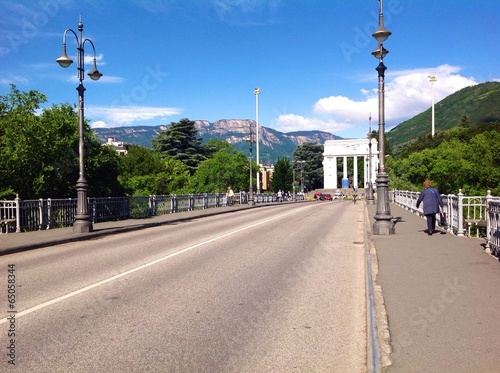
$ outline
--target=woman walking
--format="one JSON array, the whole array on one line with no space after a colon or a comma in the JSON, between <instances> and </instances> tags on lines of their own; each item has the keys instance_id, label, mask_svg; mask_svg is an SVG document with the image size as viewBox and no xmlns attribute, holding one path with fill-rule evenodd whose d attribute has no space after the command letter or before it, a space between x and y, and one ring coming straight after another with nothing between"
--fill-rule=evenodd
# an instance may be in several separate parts
<instances>
[{"instance_id":1,"label":"woman walking","mask_svg":"<svg viewBox=\"0 0 500 373\"><path fill-rule=\"evenodd\" d=\"M427 223L427 234L431 236L435 230L436 218L436 214L439 213L439 207L443 208L443 202L440 195L439 191L436 189L431 187L431 182L427 179L423 182L424 190L420 194L417 200L416 205L417 209L423 201L423 212L426 217Z\"/></svg>"}]
</instances>

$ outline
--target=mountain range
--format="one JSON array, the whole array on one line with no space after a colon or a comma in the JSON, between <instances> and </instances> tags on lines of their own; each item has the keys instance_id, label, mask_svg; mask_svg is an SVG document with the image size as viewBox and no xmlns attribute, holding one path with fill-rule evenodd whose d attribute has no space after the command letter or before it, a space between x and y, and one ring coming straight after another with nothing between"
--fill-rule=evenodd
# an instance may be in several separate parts
<instances>
[{"instance_id":1,"label":"mountain range","mask_svg":"<svg viewBox=\"0 0 500 373\"><path fill-rule=\"evenodd\" d=\"M487 82L464 88L452 94L435 104L435 131L444 131L460 125L461 117L466 114L471 126L476 126L481 123L499 123L500 131L500 82ZM290 158L295 148L305 142L313 142L323 144L326 140L341 139L341 137L322 131L301 131L285 133L263 126L259 126L260 137L259 154L261 163L273 163L279 158ZM204 143L210 139L224 139L235 146L237 150L249 154L249 137L250 125L255 130L255 121L247 119L224 119L211 123L206 120L196 120L195 124ZM431 130L431 108L425 111L391 129L386 135L392 149L396 152L406 144L415 140L419 137L429 134ZM167 129L169 125L145 126L102 128L94 128L95 133L100 141L106 142L109 137L114 137L117 141L151 147L151 141L161 131ZM255 153L255 143L253 149Z\"/></svg>"},{"instance_id":2,"label":"mountain range","mask_svg":"<svg viewBox=\"0 0 500 373\"><path fill-rule=\"evenodd\" d=\"M260 162L265 164L273 163L279 158L291 158L292 153L297 146L307 142L311 142L323 144L326 140L340 139L341 137L322 131L301 131L285 133L263 126L259 126L259 152ZM249 154L249 145L250 125L255 130L255 120L225 119L212 123L206 120L194 120L199 137L205 142L211 139L223 139L234 145L237 150ZM101 128L95 128L94 131L101 142L106 142L109 137L113 137L118 141L152 148L151 140L157 136L160 131L168 129L168 125L160 125L158 126L144 126ZM255 155L255 144L253 144L253 150ZM253 141L255 141L255 133L253 133Z\"/></svg>"},{"instance_id":3,"label":"mountain range","mask_svg":"<svg viewBox=\"0 0 500 373\"><path fill-rule=\"evenodd\" d=\"M483 123L499 123L499 131L500 129L500 82L486 82L471 86L466 87L448 96L434 105L435 132L444 131L460 125L462 116L466 115L471 126L475 127ZM404 145L413 141L420 137L431 133L432 113L432 107L408 120L401 123L385 134L390 143L393 152L397 153Z\"/></svg>"}]
</instances>

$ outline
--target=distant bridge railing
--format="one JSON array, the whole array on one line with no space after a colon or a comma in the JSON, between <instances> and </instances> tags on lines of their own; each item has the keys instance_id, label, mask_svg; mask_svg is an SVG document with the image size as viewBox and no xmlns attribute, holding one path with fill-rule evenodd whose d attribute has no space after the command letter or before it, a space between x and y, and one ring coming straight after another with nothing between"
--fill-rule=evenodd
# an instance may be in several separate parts
<instances>
[{"instance_id":1,"label":"distant bridge railing","mask_svg":"<svg viewBox=\"0 0 500 373\"><path fill-rule=\"evenodd\" d=\"M226 195L222 193L208 194L163 195L124 197L110 197L88 198L89 210L92 223L130 219L144 218L179 212L221 207L227 205ZM0 233L21 232L40 230L71 226L74 222L77 204L77 198L61 199L22 200L17 198L10 201L0 201ZM277 202L276 194L254 194L254 200L255 204L262 203ZM233 198L233 204L248 204L248 194L236 192ZM304 200L304 195L297 195L296 200Z\"/></svg>"},{"instance_id":2,"label":"distant bridge railing","mask_svg":"<svg viewBox=\"0 0 500 373\"><path fill-rule=\"evenodd\" d=\"M500 253L500 197L492 196L489 190L486 196L464 196L460 189L457 195L450 194L441 196L443 200L444 207L443 209L446 214L448 225L447 230L452 233L458 236L475 236L480 237L483 230L487 242L486 247L493 253L498 256ZM420 192L403 191L395 190L390 191L390 200L405 209L423 217L423 206L416 208L416 202L419 196Z\"/></svg>"}]
</instances>

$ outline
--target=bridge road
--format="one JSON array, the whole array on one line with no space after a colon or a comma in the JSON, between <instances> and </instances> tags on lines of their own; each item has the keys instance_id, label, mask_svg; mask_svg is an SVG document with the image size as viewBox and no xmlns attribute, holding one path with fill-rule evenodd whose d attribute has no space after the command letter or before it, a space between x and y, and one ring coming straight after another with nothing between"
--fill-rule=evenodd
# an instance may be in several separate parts
<instances>
[{"instance_id":1,"label":"bridge road","mask_svg":"<svg viewBox=\"0 0 500 373\"><path fill-rule=\"evenodd\" d=\"M131 232L7 255L0 257L1 284L0 305L3 316L7 307L7 266L14 263L16 272L15 368L8 371L32 372L364 372L366 368L366 320L363 204L354 204L344 201L272 206L247 210ZM0 342L3 352L0 356L0 371L10 368L7 355L9 322L1 319Z\"/></svg>"}]
</instances>

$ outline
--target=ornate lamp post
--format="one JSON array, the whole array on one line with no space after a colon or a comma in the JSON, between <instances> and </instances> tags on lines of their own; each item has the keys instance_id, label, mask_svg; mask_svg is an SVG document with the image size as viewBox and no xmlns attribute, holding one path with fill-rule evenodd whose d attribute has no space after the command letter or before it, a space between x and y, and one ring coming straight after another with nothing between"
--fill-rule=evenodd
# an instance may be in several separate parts
<instances>
[{"instance_id":1,"label":"ornate lamp post","mask_svg":"<svg viewBox=\"0 0 500 373\"><path fill-rule=\"evenodd\" d=\"M435 131L435 118L434 103L435 95L434 84L437 80L435 76L433 75L429 75L431 76L428 76L430 82L432 86L432 123L431 136L434 137Z\"/></svg>"},{"instance_id":2,"label":"ornate lamp post","mask_svg":"<svg viewBox=\"0 0 500 373\"><path fill-rule=\"evenodd\" d=\"M69 30L75 36L77 45L77 66L79 85L77 88L78 94L79 145L79 178L76 183L77 195L77 208L73 225L73 232L86 233L91 232L93 228L88 209L87 193L88 191L88 183L85 176L84 163L84 93L85 89L83 85L84 75L84 46L87 41L93 48L93 68L88 74L92 80L97 80L103 75L96 69L96 54L93 42L88 38L83 39L83 24L80 16L78 26L79 36L71 29L64 30L63 37L62 55L56 60L62 68L67 68L74 62L66 55L66 35Z\"/></svg>"},{"instance_id":3,"label":"ornate lamp post","mask_svg":"<svg viewBox=\"0 0 500 373\"><path fill-rule=\"evenodd\" d=\"M256 161L257 165L259 168L257 171L257 193L260 194L260 170L259 149L259 129L258 108L258 98L261 91L260 88L256 88L255 87L254 92L256 99Z\"/></svg>"},{"instance_id":4,"label":"ornate lamp post","mask_svg":"<svg viewBox=\"0 0 500 373\"><path fill-rule=\"evenodd\" d=\"M371 54L380 61L376 69L378 73L378 101L379 105L378 109L379 123L379 164L376 182L377 182L377 206L375 218L375 222L373 226L373 233L377 235L389 235L395 233L395 228L392 219L390 208L390 204L388 196L388 187L389 179L385 167L385 141L384 137L385 131L384 80L386 67L383 62L383 59L388 52L383 46L383 42L391 35L391 32L385 28L383 21L382 0L379 0L379 27L372 35L378 43L378 47Z\"/></svg>"},{"instance_id":5,"label":"ornate lamp post","mask_svg":"<svg viewBox=\"0 0 500 373\"><path fill-rule=\"evenodd\" d=\"M371 118L371 114L370 112L369 121L369 130L368 134L369 144L369 158L368 181L367 194L366 203L370 205L371 205L375 204L373 188L372 179L372 145Z\"/></svg>"}]
</instances>

